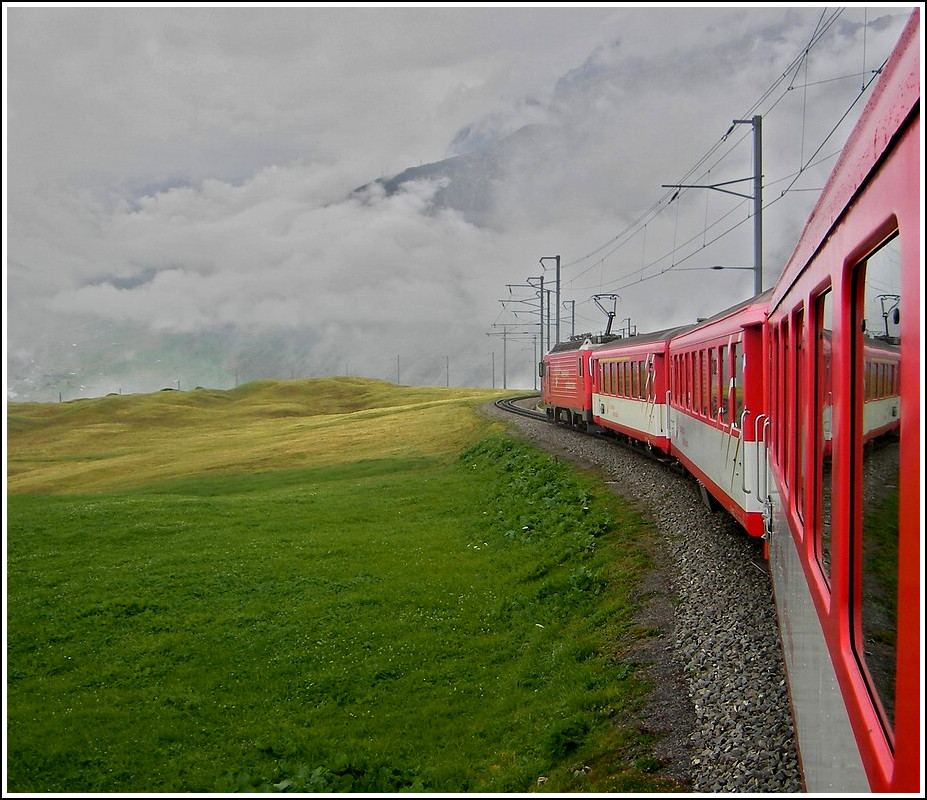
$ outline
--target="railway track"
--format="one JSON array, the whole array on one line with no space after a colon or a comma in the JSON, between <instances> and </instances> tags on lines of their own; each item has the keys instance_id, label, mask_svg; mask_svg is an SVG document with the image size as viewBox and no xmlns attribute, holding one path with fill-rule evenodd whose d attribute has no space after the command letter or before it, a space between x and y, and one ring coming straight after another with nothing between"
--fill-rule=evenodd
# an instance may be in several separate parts
<instances>
[{"instance_id":1,"label":"railway track","mask_svg":"<svg viewBox=\"0 0 927 800\"><path fill-rule=\"evenodd\" d=\"M546 414L540 411L527 408L517 405L520 402L531 399L540 397L539 393L530 393L506 398L496 401L495 405L500 409L507 412L535 419L542 420L546 420Z\"/></svg>"},{"instance_id":2,"label":"railway track","mask_svg":"<svg viewBox=\"0 0 927 800\"><path fill-rule=\"evenodd\" d=\"M675 459L667 457L660 452L627 437L619 436L608 436L610 441L629 450L636 452L680 474L685 474L685 470L679 462ZM538 393L530 393L502 399L495 402L496 406L503 411L537 420L547 420L546 412L524 407L518 403L541 397ZM578 433L602 438L600 428L598 433L590 433L582 429L574 429ZM710 507L709 501L703 491L703 501ZM566 425L557 427L569 429Z\"/></svg>"}]
</instances>

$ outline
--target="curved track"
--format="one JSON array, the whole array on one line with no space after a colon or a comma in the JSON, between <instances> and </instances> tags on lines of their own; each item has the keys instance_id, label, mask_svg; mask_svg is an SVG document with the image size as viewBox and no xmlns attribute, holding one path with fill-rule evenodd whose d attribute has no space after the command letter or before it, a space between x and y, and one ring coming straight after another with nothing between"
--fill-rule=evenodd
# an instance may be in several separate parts
<instances>
[{"instance_id":1,"label":"curved track","mask_svg":"<svg viewBox=\"0 0 927 800\"><path fill-rule=\"evenodd\" d=\"M662 453L638 442L628 437L614 435L605 437L615 444L643 455L680 474L685 474L685 470L678 460L668 457ZM547 421L547 416L545 412L521 406L517 404L524 400L541 397L537 392L528 394L518 395L496 401L495 405L500 409L506 412L539 420ZM604 433L600 428L591 433L584 429L574 428L573 430L587 435L600 436ZM706 503L710 501L702 495ZM559 427L570 428L564 425Z\"/></svg>"},{"instance_id":2,"label":"curved track","mask_svg":"<svg viewBox=\"0 0 927 800\"><path fill-rule=\"evenodd\" d=\"M507 412L540 420L546 420L546 413L530 409L517 405L518 402L533 398L540 398L539 394L535 392L502 399L495 402L495 405L502 410Z\"/></svg>"}]
</instances>

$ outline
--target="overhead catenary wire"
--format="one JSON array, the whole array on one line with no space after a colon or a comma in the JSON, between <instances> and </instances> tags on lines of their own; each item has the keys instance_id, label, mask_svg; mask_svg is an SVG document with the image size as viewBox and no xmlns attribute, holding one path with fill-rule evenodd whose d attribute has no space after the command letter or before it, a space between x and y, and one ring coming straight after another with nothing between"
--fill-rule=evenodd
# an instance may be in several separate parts
<instances>
[{"instance_id":1,"label":"overhead catenary wire","mask_svg":"<svg viewBox=\"0 0 927 800\"><path fill-rule=\"evenodd\" d=\"M575 275L574 280L599 265L637 235L647 224L658 216L685 192L677 189L665 193L613 237L581 257L563 264L564 268L579 266L611 247L608 253L585 269ZM812 48L817 45L842 13L844 9L830 9L830 15L825 18L826 8L822 13L808 42L780 75L741 117L747 118L760 108L788 78L788 86L768 108L767 115L793 88L795 76L806 61ZM748 134L741 137L709 166L700 173L699 172L724 144L733 130L733 126L679 179L678 184L684 184L694 180L700 180L713 169L717 167Z\"/></svg>"},{"instance_id":2,"label":"overhead catenary wire","mask_svg":"<svg viewBox=\"0 0 927 800\"><path fill-rule=\"evenodd\" d=\"M598 248L573 261L567 262L564 266L577 266L612 245L610 250L592 264L575 274L571 280L571 288L578 290L596 288L617 290L661 276L697 255L701 250L732 232L749 220L749 216L709 240L705 235L737 209L732 210L712 223L702 232L703 247L677 258L677 251L691 246L698 236L693 237L673 246L672 250L607 283L603 281L596 285L577 286L574 282L616 253L684 194L685 190L678 189L665 194L624 229ZM868 89L881 73L885 64L884 60L878 69L871 70L861 89L830 130L807 159L802 151L799 168L789 175L769 182L768 187L792 179L779 196L763 203L763 211L779 202L791 191L803 191L793 187L808 169L836 156L840 150L819 160L817 157ZM788 75L792 73L792 79L768 107L767 114L776 107L791 91L824 83L852 78L852 74L814 82L806 80L798 86L793 78L807 61L809 52L839 17L836 12L820 23L809 43L751 110L759 108L763 99L769 97ZM686 173L683 180L689 180L699 166L717 152L733 130L733 125L720 140ZM705 176L725 159L730 153L749 134L745 134L721 155L700 175ZM644 272L657 266L668 258L671 262L670 266L648 275Z\"/></svg>"}]
</instances>

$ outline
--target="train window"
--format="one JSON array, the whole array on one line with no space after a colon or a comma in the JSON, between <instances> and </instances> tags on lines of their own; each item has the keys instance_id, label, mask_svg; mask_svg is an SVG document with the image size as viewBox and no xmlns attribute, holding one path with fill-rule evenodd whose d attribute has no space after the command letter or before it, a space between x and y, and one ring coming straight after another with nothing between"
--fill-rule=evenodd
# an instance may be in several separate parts
<instances>
[{"instance_id":1,"label":"train window","mask_svg":"<svg viewBox=\"0 0 927 800\"><path fill-rule=\"evenodd\" d=\"M690 410L692 409L692 383L691 360L691 354L687 352L684 356L684 369L683 367L684 377L685 407Z\"/></svg>"},{"instance_id":2,"label":"train window","mask_svg":"<svg viewBox=\"0 0 927 800\"><path fill-rule=\"evenodd\" d=\"M725 346L721 346L719 350L720 378L720 407L721 421L726 422L730 422L731 409L730 398L730 381L731 371L729 361L729 349Z\"/></svg>"},{"instance_id":3,"label":"train window","mask_svg":"<svg viewBox=\"0 0 927 800\"><path fill-rule=\"evenodd\" d=\"M778 430L777 439L780 449L780 462L783 477L786 487L790 485L790 475L787 467L790 451L787 433L790 427L789 410L787 403L788 394L789 374L789 329L787 320L782 321L780 335L780 349L778 365L781 371L777 373L779 377Z\"/></svg>"},{"instance_id":4,"label":"train window","mask_svg":"<svg viewBox=\"0 0 927 800\"><path fill-rule=\"evenodd\" d=\"M719 380L718 351L715 347L709 350L710 372L710 415L713 420L717 419L720 406L719 397Z\"/></svg>"},{"instance_id":5,"label":"train window","mask_svg":"<svg viewBox=\"0 0 927 800\"><path fill-rule=\"evenodd\" d=\"M901 279L900 238L894 237L867 258L857 269L855 280L853 340L854 398L851 418L853 443L851 508L853 513L851 527L852 634L855 652L872 693L881 709L886 730L891 740L894 724L897 618L898 546L899 438L903 410L898 396L885 397L876 389L871 397L863 389L863 370L868 363L878 367L875 361L900 363L903 356L900 345ZM878 387L877 370L873 379Z\"/></svg>"},{"instance_id":6,"label":"train window","mask_svg":"<svg viewBox=\"0 0 927 800\"><path fill-rule=\"evenodd\" d=\"M704 354L700 351L693 353L693 385L694 411L700 415L704 413L704 387L703 364Z\"/></svg>"},{"instance_id":7,"label":"train window","mask_svg":"<svg viewBox=\"0 0 927 800\"><path fill-rule=\"evenodd\" d=\"M689 409L695 411L697 408L697 395L696 391L697 381L695 370L695 366L697 362L697 357L695 353L686 354L688 403Z\"/></svg>"},{"instance_id":8,"label":"train window","mask_svg":"<svg viewBox=\"0 0 927 800\"><path fill-rule=\"evenodd\" d=\"M744 407L743 384L743 354L740 346L737 342L731 344L731 356L733 364L734 379L733 394L733 416L732 421L740 425Z\"/></svg>"},{"instance_id":9,"label":"train window","mask_svg":"<svg viewBox=\"0 0 927 800\"><path fill-rule=\"evenodd\" d=\"M795 490L796 509L800 518L804 520L807 452L809 403L805 394L804 361L805 345L804 310L800 309L796 312L794 325L795 345L794 381L795 387L795 418L798 424L794 427L795 437L794 448Z\"/></svg>"},{"instance_id":10,"label":"train window","mask_svg":"<svg viewBox=\"0 0 927 800\"><path fill-rule=\"evenodd\" d=\"M693 352L691 360L691 368L693 401L692 405L693 411L697 414L702 414L702 393L701 362L701 352Z\"/></svg>"},{"instance_id":11,"label":"train window","mask_svg":"<svg viewBox=\"0 0 927 800\"><path fill-rule=\"evenodd\" d=\"M700 355L701 404L701 414L706 416L710 415L709 404L710 389L711 383L709 361L709 351L703 350Z\"/></svg>"},{"instance_id":12,"label":"train window","mask_svg":"<svg viewBox=\"0 0 927 800\"><path fill-rule=\"evenodd\" d=\"M680 400L684 408L689 408L690 388L690 379L688 367L689 361L688 353L679 356L680 370Z\"/></svg>"},{"instance_id":13,"label":"train window","mask_svg":"<svg viewBox=\"0 0 927 800\"><path fill-rule=\"evenodd\" d=\"M769 364L768 362L769 375L774 375L778 374L777 369L778 347L778 328L774 325L770 325L770 344L768 352ZM768 413L772 420L778 419L779 414L777 404L778 397L776 391L776 386L774 383L771 387L768 403ZM778 461L778 439L774 428L772 446L770 455Z\"/></svg>"},{"instance_id":14,"label":"train window","mask_svg":"<svg viewBox=\"0 0 927 800\"><path fill-rule=\"evenodd\" d=\"M830 289L817 298L815 323L816 327L816 384L814 388L817 408L816 451L815 503L814 550L817 561L826 580L830 585L831 543L832 454L833 391L831 363L832 359L833 303Z\"/></svg>"}]
</instances>

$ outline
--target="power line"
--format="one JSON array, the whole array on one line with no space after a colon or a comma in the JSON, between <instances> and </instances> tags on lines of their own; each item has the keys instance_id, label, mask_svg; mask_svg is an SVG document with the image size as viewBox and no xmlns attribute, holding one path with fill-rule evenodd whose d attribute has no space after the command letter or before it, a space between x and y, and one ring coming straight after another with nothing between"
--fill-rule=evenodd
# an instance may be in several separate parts
<instances>
[{"instance_id":1,"label":"power line","mask_svg":"<svg viewBox=\"0 0 927 800\"><path fill-rule=\"evenodd\" d=\"M564 264L563 268L576 266L612 247L605 255L577 274L574 279L580 277L605 262L608 258L627 244L652 221L686 192L678 189L674 192L667 192L608 241L579 258ZM744 116L750 116L791 76L787 86L770 106L766 113L775 108L794 86L795 77L802 66L806 64L809 53L822 39L841 15L844 9L831 10L829 16L825 18L826 8L822 13L806 45L772 84L767 88ZM733 130L733 125L684 175L678 184L701 180L703 176L723 163L749 134L745 134L723 152L696 178L691 177L713 157L726 141ZM821 151L819 146L814 155Z\"/></svg>"}]
</instances>

